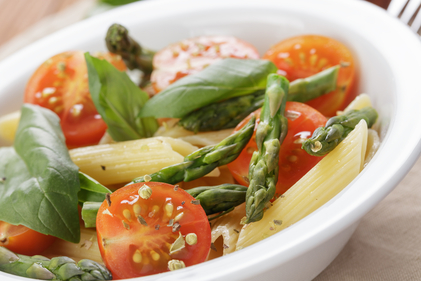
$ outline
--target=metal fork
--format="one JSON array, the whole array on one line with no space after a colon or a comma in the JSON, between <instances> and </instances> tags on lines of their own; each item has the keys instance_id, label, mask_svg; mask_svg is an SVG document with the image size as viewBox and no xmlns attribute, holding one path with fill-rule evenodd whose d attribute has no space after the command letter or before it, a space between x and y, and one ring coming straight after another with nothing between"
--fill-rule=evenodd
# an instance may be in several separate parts
<instances>
[{"instance_id":1,"label":"metal fork","mask_svg":"<svg viewBox=\"0 0 421 281\"><path fill-rule=\"evenodd\" d=\"M389 5L387 9L388 13L393 16L399 18L403 22L408 25L409 25L410 29L417 33L420 31L421 23L421 10L419 13L418 11L420 7L421 0L392 0Z\"/></svg>"}]
</instances>

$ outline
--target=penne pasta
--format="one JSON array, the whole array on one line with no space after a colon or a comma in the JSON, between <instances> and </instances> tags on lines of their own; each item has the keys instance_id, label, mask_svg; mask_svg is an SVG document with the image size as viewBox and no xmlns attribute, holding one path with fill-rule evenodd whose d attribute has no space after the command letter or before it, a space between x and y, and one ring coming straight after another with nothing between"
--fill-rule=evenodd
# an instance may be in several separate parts
<instances>
[{"instance_id":1,"label":"penne pasta","mask_svg":"<svg viewBox=\"0 0 421 281\"><path fill-rule=\"evenodd\" d=\"M215 245L217 250L216 253L223 253L221 255L226 255L235 251L240 231L242 227L241 223L241 219L245 216L245 203L238 206L231 212L226 215L221 217L217 219L211 223L212 233L211 231L212 239L212 243L215 243L218 239L222 238L222 245ZM213 253L209 256L209 260L213 258L215 253L210 252ZM217 247L220 246L220 248Z\"/></svg>"},{"instance_id":2,"label":"penne pasta","mask_svg":"<svg viewBox=\"0 0 421 281\"><path fill-rule=\"evenodd\" d=\"M103 263L99 249L97 239L97 235L96 230L92 228L88 229L81 225L81 238L79 243L72 243L61 239L57 239L52 246L42 253L42 255L51 258L59 256L66 256L71 258L77 262L82 259L89 259L101 263Z\"/></svg>"},{"instance_id":3,"label":"penne pasta","mask_svg":"<svg viewBox=\"0 0 421 281\"><path fill-rule=\"evenodd\" d=\"M14 140L15 134L17 129L21 114L20 111L16 111L9 114L0 117L0 146L5 145L12 145Z\"/></svg>"},{"instance_id":4,"label":"penne pasta","mask_svg":"<svg viewBox=\"0 0 421 281\"><path fill-rule=\"evenodd\" d=\"M262 220L257 222L246 225L242 228L238 242L236 246L237 250L251 245L284 229L300 220L314 211L331 199L348 185L359 173L363 167L367 144L367 126L365 121L361 121L351 133L331 152L314 167L282 196L273 202L273 206L266 211Z\"/></svg>"},{"instance_id":5,"label":"penne pasta","mask_svg":"<svg viewBox=\"0 0 421 281\"><path fill-rule=\"evenodd\" d=\"M183 161L184 157L198 148L184 141L165 137L156 137L145 139L93 146L74 149L69 151L71 157L73 161L80 169L84 173L94 178L102 184L107 185L130 182L133 178L156 172L160 169Z\"/></svg>"},{"instance_id":6,"label":"penne pasta","mask_svg":"<svg viewBox=\"0 0 421 281\"><path fill-rule=\"evenodd\" d=\"M339 115L350 110L357 110L361 109L365 107L372 107L372 103L368 95L363 93L358 96L345 108L343 112L338 112L337 116L338 115Z\"/></svg>"},{"instance_id":7,"label":"penne pasta","mask_svg":"<svg viewBox=\"0 0 421 281\"><path fill-rule=\"evenodd\" d=\"M380 146L380 139L378 134L377 131L376 131L372 129L368 129L367 142L367 148L365 156L364 165L365 168L372 159Z\"/></svg>"},{"instance_id":8,"label":"penne pasta","mask_svg":"<svg viewBox=\"0 0 421 281\"><path fill-rule=\"evenodd\" d=\"M178 119L170 119L163 123L163 127L162 125L155 134L155 136L171 137L183 140L192 144L200 147L217 144L232 133L233 129L227 129L218 131L204 132L195 133L191 131L186 130L182 127L177 125Z\"/></svg>"}]
</instances>

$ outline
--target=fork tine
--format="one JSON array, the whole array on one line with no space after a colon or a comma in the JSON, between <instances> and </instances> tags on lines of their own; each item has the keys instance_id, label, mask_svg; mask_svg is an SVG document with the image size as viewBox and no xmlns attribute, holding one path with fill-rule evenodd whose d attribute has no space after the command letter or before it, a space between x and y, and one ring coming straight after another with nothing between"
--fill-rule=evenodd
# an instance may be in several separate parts
<instances>
[{"instance_id":1,"label":"fork tine","mask_svg":"<svg viewBox=\"0 0 421 281\"><path fill-rule=\"evenodd\" d=\"M416 33L418 33L419 28L420 30L421 24L421 12L418 12L418 13L415 18L410 27L412 31L413 30Z\"/></svg>"},{"instance_id":2,"label":"fork tine","mask_svg":"<svg viewBox=\"0 0 421 281\"><path fill-rule=\"evenodd\" d=\"M392 0L387 9L388 13L395 17L398 17L408 0Z\"/></svg>"},{"instance_id":3,"label":"fork tine","mask_svg":"<svg viewBox=\"0 0 421 281\"><path fill-rule=\"evenodd\" d=\"M405 24L409 24L408 23L415 14L421 3L421 0L409 0L409 1L400 19L401 19L402 23L403 21Z\"/></svg>"}]
</instances>

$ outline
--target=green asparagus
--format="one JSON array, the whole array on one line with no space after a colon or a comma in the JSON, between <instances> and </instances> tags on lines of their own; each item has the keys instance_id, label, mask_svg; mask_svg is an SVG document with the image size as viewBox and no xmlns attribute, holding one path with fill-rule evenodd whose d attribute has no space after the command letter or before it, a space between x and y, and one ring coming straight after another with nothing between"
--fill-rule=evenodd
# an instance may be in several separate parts
<instances>
[{"instance_id":1,"label":"green asparagus","mask_svg":"<svg viewBox=\"0 0 421 281\"><path fill-rule=\"evenodd\" d=\"M82 219L84 223L85 228L91 228L96 227L96 219L98 211L102 203L103 202L94 202L86 201L88 202L84 202L82 207L81 214Z\"/></svg>"},{"instance_id":2,"label":"green asparagus","mask_svg":"<svg viewBox=\"0 0 421 281\"><path fill-rule=\"evenodd\" d=\"M290 83L287 100L289 101L306 102L316 98L332 91L336 89L337 79L340 66L338 65L329 68L320 72L316 74L303 79L297 79Z\"/></svg>"},{"instance_id":3,"label":"green asparagus","mask_svg":"<svg viewBox=\"0 0 421 281\"><path fill-rule=\"evenodd\" d=\"M211 131L233 128L243 120L248 115L262 106L264 101L264 90L245 96L236 97L217 103L206 106L187 115L180 120L178 124L188 130L196 132ZM302 79L298 79L290 83L287 99L289 101L305 102L313 99L330 92L336 89L336 83L340 66L338 65L327 69L315 75Z\"/></svg>"},{"instance_id":4,"label":"green asparagus","mask_svg":"<svg viewBox=\"0 0 421 281\"><path fill-rule=\"evenodd\" d=\"M85 259L81 260L77 263L73 260L67 257L56 257L51 259L41 256L27 256L14 253L4 247L0 247L0 271L24 277L37 279L48 280L76 281L81 280L112 280L112 275L105 267L93 261Z\"/></svg>"},{"instance_id":5,"label":"green asparagus","mask_svg":"<svg viewBox=\"0 0 421 281\"><path fill-rule=\"evenodd\" d=\"M233 210L237 206L245 202L247 187L235 184L223 184L216 186L203 186L190 189L185 191L195 198L199 200L201 205L205 211L207 216L219 213L225 214ZM95 227L97 213L101 204L97 202L84 202L82 209L82 218L84 221L86 228Z\"/></svg>"},{"instance_id":6,"label":"green asparagus","mask_svg":"<svg viewBox=\"0 0 421 281\"><path fill-rule=\"evenodd\" d=\"M247 187L241 185L233 184L224 184L216 186L205 186L193 188L185 191L194 197L199 200L201 205L205 211L206 215L210 215L222 212L226 212L241 204L245 202Z\"/></svg>"},{"instance_id":7,"label":"green asparagus","mask_svg":"<svg viewBox=\"0 0 421 281\"><path fill-rule=\"evenodd\" d=\"M217 103L211 104L189 114L181 119L178 124L186 129L194 132L213 131L231 128L233 128L252 112L263 106L264 97L264 91L258 91L252 94L233 98Z\"/></svg>"},{"instance_id":8,"label":"green asparagus","mask_svg":"<svg viewBox=\"0 0 421 281\"><path fill-rule=\"evenodd\" d=\"M247 144L253 134L255 123L255 117L253 117L242 129L229 136L216 145L204 147L186 156L182 163L177 164L166 167L155 173L148 175L149 180L155 182L163 182L171 184L175 184L182 181L188 182L201 177L209 173L217 167L227 164L235 160L243 149ZM145 182L144 177L142 176L133 180L130 184L132 183Z\"/></svg>"},{"instance_id":9,"label":"green asparagus","mask_svg":"<svg viewBox=\"0 0 421 281\"><path fill-rule=\"evenodd\" d=\"M367 123L368 128L372 127L377 119L378 115L375 109L371 107L366 107L359 110L351 110L342 115L336 116L329 119L324 127L320 127L315 130L311 138L307 140L302 144L302 148L309 154L315 156L324 156L335 148L355 127L363 118Z\"/></svg>"},{"instance_id":10,"label":"green asparagus","mask_svg":"<svg viewBox=\"0 0 421 281\"><path fill-rule=\"evenodd\" d=\"M288 94L289 84L288 80L284 77L276 74L270 74L268 77L265 99L260 117L260 122L257 127L256 134L256 142L258 150L253 153L249 168L249 178L250 182L246 196L246 218L243 223L249 223L259 221L263 216L264 209L274 195L278 178L279 153L280 147L288 131L288 123L284 113Z\"/></svg>"},{"instance_id":11,"label":"green asparagus","mask_svg":"<svg viewBox=\"0 0 421 281\"><path fill-rule=\"evenodd\" d=\"M146 75L150 75L153 69L152 62L155 52L140 46L133 38L128 35L128 30L123 26L118 24L114 24L109 27L105 40L108 50L113 53L120 55L123 59L126 65L130 69L138 69L142 71Z\"/></svg>"}]
</instances>

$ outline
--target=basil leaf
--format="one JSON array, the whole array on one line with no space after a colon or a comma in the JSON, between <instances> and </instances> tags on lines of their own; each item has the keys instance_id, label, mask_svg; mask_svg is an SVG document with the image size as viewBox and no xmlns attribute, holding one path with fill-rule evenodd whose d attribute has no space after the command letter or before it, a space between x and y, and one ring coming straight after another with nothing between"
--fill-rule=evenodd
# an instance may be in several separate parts
<instances>
[{"instance_id":1,"label":"basil leaf","mask_svg":"<svg viewBox=\"0 0 421 281\"><path fill-rule=\"evenodd\" d=\"M97 110L108 127L107 131L115 141L121 141L138 139L153 136L159 125L154 117L141 118L137 117L140 110L149 98L148 95L132 82L126 73L118 70L111 64L105 60L100 60L89 55L89 53L85 53L85 58L88 70L90 94Z\"/></svg>"},{"instance_id":2,"label":"basil leaf","mask_svg":"<svg viewBox=\"0 0 421 281\"><path fill-rule=\"evenodd\" d=\"M272 62L265 60L237 59L230 58L218 61L210 65L198 73L187 76L175 82L148 101L140 112L140 116L144 117L148 116L163 117L181 118L193 111L207 105L223 100L252 93L258 90L265 89L268 74L277 72L277 68Z\"/></svg>"},{"instance_id":3,"label":"basil leaf","mask_svg":"<svg viewBox=\"0 0 421 281\"><path fill-rule=\"evenodd\" d=\"M81 189L78 194L78 199L80 203L83 203L88 201L95 202L102 202L106 199L106 195L107 193L111 193L111 191L97 181L91 177L81 172L79 172L79 176L80 184Z\"/></svg>"},{"instance_id":4,"label":"basil leaf","mask_svg":"<svg viewBox=\"0 0 421 281\"><path fill-rule=\"evenodd\" d=\"M0 220L13 224L18 224L26 226L36 231L58 237L71 242L80 242L80 230L78 210L77 206L79 187L78 168L71 160L66 147L63 134L60 127L60 121L56 114L49 110L35 105L25 104L22 108L22 116L17 130L14 147L0 149L0 178L4 180L0 181Z\"/></svg>"}]
</instances>

